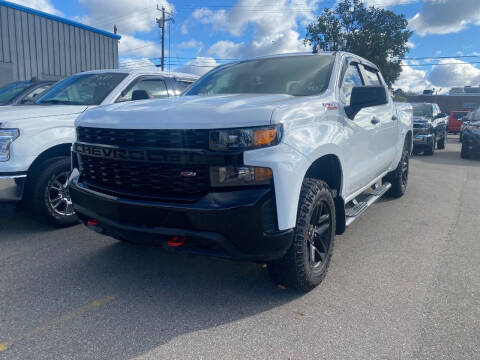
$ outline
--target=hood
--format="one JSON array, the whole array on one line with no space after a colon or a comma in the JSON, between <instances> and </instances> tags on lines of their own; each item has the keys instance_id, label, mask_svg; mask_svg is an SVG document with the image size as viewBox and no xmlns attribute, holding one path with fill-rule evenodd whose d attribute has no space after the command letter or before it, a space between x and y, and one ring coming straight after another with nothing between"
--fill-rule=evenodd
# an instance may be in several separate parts
<instances>
[{"instance_id":1,"label":"hood","mask_svg":"<svg viewBox=\"0 0 480 360\"><path fill-rule=\"evenodd\" d=\"M102 127L146 129L182 129L225 128L269 125L273 112L276 107L296 98L294 96L280 94L254 95L235 95L199 96L186 96L156 100L149 100L102 106L85 112L76 122L76 126Z\"/></svg>"},{"instance_id":2,"label":"hood","mask_svg":"<svg viewBox=\"0 0 480 360\"><path fill-rule=\"evenodd\" d=\"M0 108L0 123L12 122L12 121L55 116L61 116L81 113L87 109L87 106L71 105L23 105L21 106L11 106Z\"/></svg>"}]
</instances>

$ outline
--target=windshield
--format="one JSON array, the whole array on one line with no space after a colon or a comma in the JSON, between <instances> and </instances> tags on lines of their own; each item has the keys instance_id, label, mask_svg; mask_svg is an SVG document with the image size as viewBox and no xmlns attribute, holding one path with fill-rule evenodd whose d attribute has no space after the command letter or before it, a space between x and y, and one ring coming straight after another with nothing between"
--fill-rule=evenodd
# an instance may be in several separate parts
<instances>
[{"instance_id":1,"label":"windshield","mask_svg":"<svg viewBox=\"0 0 480 360\"><path fill-rule=\"evenodd\" d=\"M231 94L287 94L295 96L306 96L319 94L327 89L332 71L334 60L334 55L304 55L251 60L225 66L211 71L195 83L184 95L208 95Z\"/></svg>"},{"instance_id":2,"label":"windshield","mask_svg":"<svg viewBox=\"0 0 480 360\"><path fill-rule=\"evenodd\" d=\"M413 114L414 116L431 117L433 116L432 105L428 104L412 104L413 110Z\"/></svg>"},{"instance_id":3,"label":"windshield","mask_svg":"<svg viewBox=\"0 0 480 360\"><path fill-rule=\"evenodd\" d=\"M36 103L41 104L83 105L99 105L106 97L128 74L123 73L98 73L94 74L84 74L72 76L60 82L38 100Z\"/></svg>"},{"instance_id":4,"label":"windshield","mask_svg":"<svg viewBox=\"0 0 480 360\"><path fill-rule=\"evenodd\" d=\"M15 82L4 87L0 88L0 104L2 105L7 104L20 94L32 84L29 82Z\"/></svg>"}]
</instances>

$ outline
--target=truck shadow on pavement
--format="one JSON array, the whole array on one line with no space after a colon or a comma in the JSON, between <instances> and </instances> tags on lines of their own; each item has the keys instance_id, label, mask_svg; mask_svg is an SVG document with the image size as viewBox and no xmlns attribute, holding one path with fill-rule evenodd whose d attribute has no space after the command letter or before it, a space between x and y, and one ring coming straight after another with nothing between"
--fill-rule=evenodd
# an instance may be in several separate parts
<instances>
[{"instance_id":1,"label":"truck shadow on pavement","mask_svg":"<svg viewBox=\"0 0 480 360\"><path fill-rule=\"evenodd\" d=\"M467 166L476 167L480 166L480 162L478 157L470 159L463 159L460 157L461 145L458 140L458 137L454 137L447 140L447 145L446 149L442 150L435 150L434 156L428 156L421 154L412 156L412 159L421 161L421 162L433 164L446 165Z\"/></svg>"},{"instance_id":2,"label":"truck shadow on pavement","mask_svg":"<svg viewBox=\"0 0 480 360\"><path fill-rule=\"evenodd\" d=\"M114 300L75 321L77 328L69 329L69 323L64 325L65 341L70 342L75 331L81 331L83 337L82 344L75 343L73 347L79 346L79 353L83 352L82 346L96 349L95 357L122 359L142 355L183 335L238 321L273 309L300 297L299 293L278 288L270 282L265 268L257 264L241 262L231 262L182 254L173 254L156 247L120 243L91 232L80 226L72 228L51 231L45 245L53 238L64 238L65 242L52 251L51 266L41 266L32 278L23 285L30 287L31 294L41 290L37 289L40 283L44 296L78 305L80 299L86 303L111 295ZM9 234L13 233L17 243L21 241L20 234L24 239L45 228L28 219L16 219L0 226L0 231L9 230ZM49 333L42 335L48 343ZM54 309L49 308L45 312L52 313Z\"/></svg>"}]
</instances>

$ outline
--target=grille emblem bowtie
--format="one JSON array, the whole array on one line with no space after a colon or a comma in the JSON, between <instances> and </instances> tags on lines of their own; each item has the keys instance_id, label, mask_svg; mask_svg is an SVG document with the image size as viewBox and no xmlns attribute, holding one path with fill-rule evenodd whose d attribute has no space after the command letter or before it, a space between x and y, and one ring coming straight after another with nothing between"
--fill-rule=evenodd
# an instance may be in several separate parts
<instances>
[{"instance_id":1,"label":"grille emblem bowtie","mask_svg":"<svg viewBox=\"0 0 480 360\"><path fill-rule=\"evenodd\" d=\"M194 177L198 174L196 172L192 171L181 171L180 174L180 176L185 177Z\"/></svg>"}]
</instances>

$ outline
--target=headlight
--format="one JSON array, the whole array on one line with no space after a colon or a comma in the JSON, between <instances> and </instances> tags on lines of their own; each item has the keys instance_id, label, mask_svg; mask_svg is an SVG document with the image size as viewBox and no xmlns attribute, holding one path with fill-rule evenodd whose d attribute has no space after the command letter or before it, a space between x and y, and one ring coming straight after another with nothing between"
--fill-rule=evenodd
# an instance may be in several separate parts
<instances>
[{"instance_id":1,"label":"headlight","mask_svg":"<svg viewBox=\"0 0 480 360\"><path fill-rule=\"evenodd\" d=\"M242 166L238 167L230 166L222 166L220 167L210 167L210 181L212 187L231 187L251 185L265 185L270 183L273 176L271 168Z\"/></svg>"},{"instance_id":2,"label":"headlight","mask_svg":"<svg viewBox=\"0 0 480 360\"><path fill-rule=\"evenodd\" d=\"M9 160L10 158L10 145L19 135L19 129L0 129L0 162L4 162Z\"/></svg>"},{"instance_id":3,"label":"headlight","mask_svg":"<svg viewBox=\"0 0 480 360\"><path fill-rule=\"evenodd\" d=\"M276 145L280 142L282 134L282 129L281 125L274 125L276 126L259 127L235 129L230 129L214 130L210 131L210 140L209 144L210 150L215 151L244 150L266 147Z\"/></svg>"}]
</instances>

